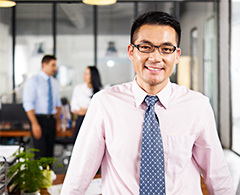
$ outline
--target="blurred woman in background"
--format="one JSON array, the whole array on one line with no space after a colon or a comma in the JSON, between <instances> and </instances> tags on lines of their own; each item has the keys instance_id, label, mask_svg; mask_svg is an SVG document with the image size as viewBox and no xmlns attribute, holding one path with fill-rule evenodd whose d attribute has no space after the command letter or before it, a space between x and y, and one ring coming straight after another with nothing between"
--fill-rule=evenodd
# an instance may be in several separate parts
<instances>
[{"instance_id":1,"label":"blurred woman in background","mask_svg":"<svg viewBox=\"0 0 240 195\"><path fill-rule=\"evenodd\" d=\"M100 76L98 70L95 66L89 66L85 69L84 74L84 83L76 85L74 88L71 101L71 112L74 114L78 115L76 122L74 133L74 143L81 125L86 113L92 97L93 95L102 89L102 86Z\"/></svg>"}]
</instances>

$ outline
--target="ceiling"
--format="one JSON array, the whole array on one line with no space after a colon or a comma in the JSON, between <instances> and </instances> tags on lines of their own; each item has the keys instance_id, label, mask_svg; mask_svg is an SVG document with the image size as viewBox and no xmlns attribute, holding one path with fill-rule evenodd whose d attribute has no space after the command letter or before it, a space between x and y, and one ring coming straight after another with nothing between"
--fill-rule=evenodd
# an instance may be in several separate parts
<instances>
[{"instance_id":1,"label":"ceiling","mask_svg":"<svg viewBox=\"0 0 240 195\"><path fill-rule=\"evenodd\" d=\"M36 31L43 31L40 33L51 33L51 29L49 29L50 24L52 20L53 6L47 2L39 2L33 3L18 3L16 7L16 13L18 34L22 34L27 32L31 34ZM58 2L56 9L57 26L60 30L61 33L72 33L70 34L78 33L81 29L80 33L92 32L93 24L93 6L89 6L81 3L74 3L70 4L65 2ZM97 11L98 31L100 33L105 33L106 31L110 31L114 34L124 33L129 34L129 31L125 32L121 26L131 26L134 15L134 4L130 1L123 3L117 3L110 6L99 6ZM173 7L172 2L162 2L152 1L148 3L145 1L138 4L138 11L140 14L145 12L149 10L168 11L170 7Z\"/></svg>"},{"instance_id":2,"label":"ceiling","mask_svg":"<svg viewBox=\"0 0 240 195\"><path fill-rule=\"evenodd\" d=\"M57 7L57 13L56 17L59 22L58 27L62 29L61 32L63 33L67 33L71 32L72 34L81 32L81 33L92 32L93 25L91 25L93 22L93 6L84 4L77 0L65 1L67 0L53 0L49 1L45 0L33 0L29 1L23 0L17 0L16 12L18 33L20 34L27 33L26 32L30 34L39 33L39 32L48 34L52 32L49 28L51 21L53 11L53 7L51 3L58 2ZM143 13L150 10L172 12L174 6L174 2L182 2L181 4L185 2L214 2L211 0L164 0L144 0L140 1L134 0L129 1L125 0L117 0L118 3L108 6L98 6L98 13L97 18L100 25L98 25L99 32L112 31L112 33L124 33L128 34L129 32L125 32L121 26L128 25L126 26L131 26L132 21L135 16L133 15L135 7L132 2L139 2L137 9L139 14ZM183 10L184 6L181 6L181 10ZM66 25L62 27L61 25Z\"/></svg>"},{"instance_id":3,"label":"ceiling","mask_svg":"<svg viewBox=\"0 0 240 195\"><path fill-rule=\"evenodd\" d=\"M117 0L117 2L180 2L184 1L193 2L215 2L220 0ZM27 3L34 2L45 2L49 3L54 2L64 2L68 3L75 2L73 3L79 2L83 2L80 0L15 0L15 2L29 2Z\"/></svg>"}]
</instances>

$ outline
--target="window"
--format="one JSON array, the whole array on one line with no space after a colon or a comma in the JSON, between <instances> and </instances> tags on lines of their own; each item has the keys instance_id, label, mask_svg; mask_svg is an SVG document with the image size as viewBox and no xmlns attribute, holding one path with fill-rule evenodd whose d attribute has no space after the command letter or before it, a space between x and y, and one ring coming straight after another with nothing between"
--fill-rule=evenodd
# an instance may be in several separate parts
<instances>
[{"instance_id":1,"label":"window","mask_svg":"<svg viewBox=\"0 0 240 195\"><path fill-rule=\"evenodd\" d=\"M12 23L12 8L0 8L0 37L0 66L0 103L3 102L12 102L12 90L13 86L12 69L12 64L13 60L12 53L12 35L11 31L12 31L11 27Z\"/></svg>"},{"instance_id":2,"label":"window","mask_svg":"<svg viewBox=\"0 0 240 195\"><path fill-rule=\"evenodd\" d=\"M53 54L52 16L53 4L27 4L18 4L16 7L16 33L15 56L15 86L22 86L25 80L39 73L41 69L41 61L42 57L46 54ZM20 102L22 97L21 90L17 95L17 101Z\"/></svg>"},{"instance_id":3,"label":"window","mask_svg":"<svg viewBox=\"0 0 240 195\"><path fill-rule=\"evenodd\" d=\"M134 17L134 3L121 3L108 6L98 6L98 25L97 47L97 55L98 59L97 62L97 66L100 72L103 85L111 85L124 82L132 81L134 77L134 72L132 62L129 60L127 52L127 46L130 42L130 30Z\"/></svg>"},{"instance_id":4,"label":"window","mask_svg":"<svg viewBox=\"0 0 240 195\"><path fill-rule=\"evenodd\" d=\"M90 65L94 65L94 46L93 23L94 25L93 16L93 6L89 6L81 3L76 4L72 3L73 4L57 4L57 8L56 10L57 14L56 33L56 54L58 66L58 72L57 77L59 80L60 85L62 89L61 92L61 96L70 99L72 94L73 87L77 84L83 82L83 74L86 67Z\"/></svg>"}]
</instances>

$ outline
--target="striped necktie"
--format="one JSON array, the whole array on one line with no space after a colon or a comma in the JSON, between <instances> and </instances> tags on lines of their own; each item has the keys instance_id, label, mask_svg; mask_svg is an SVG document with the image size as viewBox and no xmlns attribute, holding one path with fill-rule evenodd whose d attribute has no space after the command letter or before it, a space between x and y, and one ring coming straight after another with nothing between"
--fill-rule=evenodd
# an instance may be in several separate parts
<instances>
[{"instance_id":1,"label":"striped necktie","mask_svg":"<svg viewBox=\"0 0 240 195\"><path fill-rule=\"evenodd\" d=\"M145 115L143 126L142 143L141 149L140 172L140 185L139 194L142 195L148 194L151 195L166 195L165 190L165 183L164 160L164 156L162 140L159 124L157 117L154 110L154 105L158 100L158 96L146 96L145 101L148 106L146 110Z\"/></svg>"},{"instance_id":2,"label":"striped necktie","mask_svg":"<svg viewBox=\"0 0 240 195\"><path fill-rule=\"evenodd\" d=\"M52 90L51 81L49 77L48 79L48 114L51 114L53 109L53 105Z\"/></svg>"}]
</instances>

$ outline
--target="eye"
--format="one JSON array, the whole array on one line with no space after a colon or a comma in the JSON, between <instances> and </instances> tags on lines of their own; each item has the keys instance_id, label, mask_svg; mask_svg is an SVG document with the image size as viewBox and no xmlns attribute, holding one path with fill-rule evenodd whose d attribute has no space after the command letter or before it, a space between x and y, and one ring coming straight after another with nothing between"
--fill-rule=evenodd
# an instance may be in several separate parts
<instances>
[{"instance_id":1,"label":"eye","mask_svg":"<svg viewBox=\"0 0 240 195\"><path fill-rule=\"evenodd\" d=\"M153 47L150 45L145 44L143 45L139 45L139 50L142 51L152 51Z\"/></svg>"},{"instance_id":2,"label":"eye","mask_svg":"<svg viewBox=\"0 0 240 195\"><path fill-rule=\"evenodd\" d=\"M160 47L161 52L166 53L172 53L174 51L174 47L172 46L170 46L164 45Z\"/></svg>"}]
</instances>

